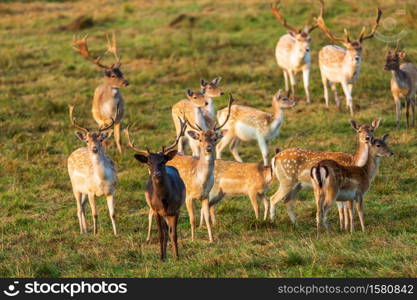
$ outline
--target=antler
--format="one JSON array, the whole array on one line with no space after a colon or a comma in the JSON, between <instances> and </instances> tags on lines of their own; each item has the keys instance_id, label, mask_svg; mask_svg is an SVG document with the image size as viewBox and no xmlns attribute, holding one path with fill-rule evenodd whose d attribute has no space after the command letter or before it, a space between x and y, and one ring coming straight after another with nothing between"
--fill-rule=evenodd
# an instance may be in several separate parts
<instances>
[{"instance_id":1,"label":"antler","mask_svg":"<svg viewBox=\"0 0 417 300\"><path fill-rule=\"evenodd\" d=\"M196 123L195 126L190 123L188 119L185 119L186 122L188 126L189 126L193 129L200 132L204 130Z\"/></svg>"},{"instance_id":2,"label":"antler","mask_svg":"<svg viewBox=\"0 0 417 300\"><path fill-rule=\"evenodd\" d=\"M111 67L104 65L100 63L100 57L94 58L90 55L88 48L87 41L88 35L81 39L77 39L75 35L73 37L73 46L74 50L78 52L80 55L84 57L91 62L104 69L111 69Z\"/></svg>"},{"instance_id":3,"label":"antler","mask_svg":"<svg viewBox=\"0 0 417 300\"><path fill-rule=\"evenodd\" d=\"M162 153L165 153L170 151L176 147L178 143L180 138L183 136L184 136L185 130L187 126L187 125L186 121L180 120L182 119L178 117L179 120L181 125L181 129L179 135L177 137L175 143L170 146L166 148L163 145L162 149Z\"/></svg>"},{"instance_id":4,"label":"antler","mask_svg":"<svg viewBox=\"0 0 417 300\"><path fill-rule=\"evenodd\" d=\"M320 4L320 12L319 17L315 18L316 22L316 24L312 26L308 29L308 33L311 33L314 29L319 28L319 26L317 21L320 17L322 20L324 13L324 2L321 0L319 0Z\"/></svg>"},{"instance_id":5,"label":"antler","mask_svg":"<svg viewBox=\"0 0 417 300\"><path fill-rule=\"evenodd\" d=\"M272 4L271 3L271 7L272 13L277 20L285 27L289 30L295 33L301 32L300 31L295 28L287 24L286 20L285 19L282 15L280 10L278 7L278 5L280 1L279 0Z\"/></svg>"},{"instance_id":6,"label":"antler","mask_svg":"<svg viewBox=\"0 0 417 300\"><path fill-rule=\"evenodd\" d=\"M76 123L74 118L73 117L73 112L74 106L70 105L68 105L69 111L69 115L70 121L73 127L74 127L86 133L90 132L88 131L90 130L81 126Z\"/></svg>"},{"instance_id":7,"label":"antler","mask_svg":"<svg viewBox=\"0 0 417 300\"><path fill-rule=\"evenodd\" d=\"M324 11L324 4L323 0L319 0L319 1L321 8L321 12L319 17L317 18L316 19L316 23L319 28L331 39L335 41L338 41L345 42L349 41L349 37L346 28L345 31L345 36L344 38L340 38L333 35L330 31L325 24L323 17Z\"/></svg>"},{"instance_id":8,"label":"antler","mask_svg":"<svg viewBox=\"0 0 417 300\"><path fill-rule=\"evenodd\" d=\"M382 14L382 10L379 8L377 8L377 15L375 23L372 29L370 34L366 36L364 36L365 31L365 27L363 28L359 38L360 43L361 42L367 39L369 39L373 37L375 33L378 26L379 26L379 22L381 18Z\"/></svg>"},{"instance_id":9,"label":"antler","mask_svg":"<svg viewBox=\"0 0 417 300\"><path fill-rule=\"evenodd\" d=\"M226 118L222 125L218 126L217 125L217 121L214 126L214 131L220 130L221 128L225 126L229 119L231 112L231 108L232 104L235 100L232 95L233 94L229 94L229 98L228 113Z\"/></svg>"},{"instance_id":10,"label":"antler","mask_svg":"<svg viewBox=\"0 0 417 300\"><path fill-rule=\"evenodd\" d=\"M129 133L128 131L128 127L124 129L125 136L128 141L128 146L134 150L135 151L139 153L150 154L149 148L145 150L137 148L134 144L130 139Z\"/></svg>"},{"instance_id":11,"label":"antler","mask_svg":"<svg viewBox=\"0 0 417 300\"><path fill-rule=\"evenodd\" d=\"M112 53L115 57L116 61L115 64L112 65L112 68L116 67L120 67L121 63L120 57L118 56L117 51L116 37L114 31L112 33L112 38L111 42L108 33L106 36L108 44L107 46L108 46L107 52L110 53Z\"/></svg>"}]
</instances>

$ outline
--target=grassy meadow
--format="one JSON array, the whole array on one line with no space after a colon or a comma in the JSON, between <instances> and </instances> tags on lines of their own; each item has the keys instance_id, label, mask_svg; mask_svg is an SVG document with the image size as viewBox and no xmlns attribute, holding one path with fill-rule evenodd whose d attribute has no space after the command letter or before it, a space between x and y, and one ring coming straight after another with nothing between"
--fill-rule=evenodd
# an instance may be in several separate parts
<instances>
[{"instance_id":1,"label":"grassy meadow","mask_svg":"<svg viewBox=\"0 0 417 300\"><path fill-rule=\"evenodd\" d=\"M122 90L126 106L125 125L130 123L130 132L136 143L155 150L172 141L175 133L171 115L171 105L184 98L186 88L198 88L200 78L222 77L221 87L227 93L232 92L238 103L269 111L273 93L284 86L282 73L277 66L274 53L276 42L286 31L271 15L268 1L245 0L109 1L0 1L0 66L0 277L382 277L417 277L417 128L406 130L403 110L401 129L395 130L395 108L389 88L391 74L383 70L387 43L379 38L365 41L361 74L353 90L353 100L356 112L354 119L361 123L369 123L376 118L384 120L376 135L390 134L389 143L396 156L383 159L380 170L365 200L367 232L339 233L336 207L330 214L331 235L316 239L315 228L315 208L312 191L301 191L296 207L298 226L291 225L283 204L278 206L277 219L273 222L256 221L248 197L225 198L217 207L218 224L214 229L214 243L208 243L206 228L198 229L196 242L190 240L190 227L185 207L181 214L179 228L180 261L173 260L168 247L168 261L161 264L155 224L152 244L146 244L147 212L144 190L148 174L146 168L133 159L133 153L125 147L123 154L119 155L113 143L107 153L117 164L119 181L116 206L119 237L113 237L105 199L98 199L99 235L80 235L75 201L71 189L66 160L70 153L82 145L69 126L67 104L75 104L78 123L91 127L97 126L91 117L91 105L94 89L102 81L102 71L75 53L71 47L72 36L89 34L90 51L95 55L103 55L105 48L105 33L116 31L123 63L122 70L132 85ZM346 110L339 112L332 101L329 110L324 107L323 90L317 63L317 53L322 46L331 43L320 30L312 33L312 72L311 85L313 105L306 105L300 74L298 78L297 94L301 98L296 107L287 111L280 136L270 144L270 153L276 148L299 147L322 150L354 152L357 146L355 133L348 123L350 117ZM326 0L326 21L334 33L340 35L346 26L355 38L364 24L368 27L374 21L376 5L382 6L385 18L390 16L396 20L397 28L380 28L380 33L390 36L403 28L407 34L402 43L410 61L417 63L417 8L414 0L403 1L405 14L397 16L398 3L393 0L380 1ZM318 12L318 4L307 0L283 0L283 12L290 24L299 27L311 21ZM256 143L244 143L239 150L244 161L261 162L261 155ZM90 28L71 32L67 25L80 15L91 17ZM215 100L216 109L225 108L228 99L226 95ZM180 23L168 26L181 13L186 17ZM90 230L92 225L89 206L86 213ZM104 55L103 62L112 62L112 55ZM273 194L279 184L275 181L269 193ZM232 159L228 149L223 157ZM357 231L360 223L355 219Z\"/></svg>"}]
</instances>

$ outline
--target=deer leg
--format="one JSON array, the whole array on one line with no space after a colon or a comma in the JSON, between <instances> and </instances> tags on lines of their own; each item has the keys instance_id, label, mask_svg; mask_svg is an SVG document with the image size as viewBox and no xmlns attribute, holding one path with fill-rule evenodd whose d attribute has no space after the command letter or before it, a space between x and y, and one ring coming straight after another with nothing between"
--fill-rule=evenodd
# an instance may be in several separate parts
<instances>
[{"instance_id":1,"label":"deer leg","mask_svg":"<svg viewBox=\"0 0 417 300\"><path fill-rule=\"evenodd\" d=\"M173 255L174 258L178 258L178 253L177 234L177 225L178 215L174 215L176 216L170 216L166 217L166 223L168 224L169 236L170 238Z\"/></svg>"},{"instance_id":2,"label":"deer leg","mask_svg":"<svg viewBox=\"0 0 417 300\"><path fill-rule=\"evenodd\" d=\"M229 129L227 133L219 142L216 147L216 157L217 159L221 159L221 156L223 151L228 144L232 141L234 137L231 129Z\"/></svg>"},{"instance_id":3,"label":"deer leg","mask_svg":"<svg viewBox=\"0 0 417 300\"><path fill-rule=\"evenodd\" d=\"M155 216L157 225L158 227L158 234L160 245L160 258L163 262L165 260L166 254L164 251L164 227L162 223L163 222L162 217L157 214Z\"/></svg>"},{"instance_id":4,"label":"deer leg","mask_svg":"<svg viewBox=\"0 0 417 300\"><path fill-rule=\"evenodd\" d=\"M322 196L319 188L314 188L314 193L316 205L316 233L318 239L320 233L320 229L322 218Z\"/></svg>"},{"instance_id":5,"label":"deer leg","mask_svg":"<svg viewBox=\"0 0 417 300\"><path fill-rule=\"evenodd\" d=\"M121 142L121 123L115 123L114 126L114 135L117 148L119 153L122 153Z\"/></svg>"},{"instance_id":6,"label":"deer leg","mask_svg":"<svg viewBox=\"0 0 417 300\"><path fill-rule=\"evenodd\" d=\"M256 219L258 220L259 218L259 207L257 202L258 194L256 190L250 190L248 194L249 197L255 214Z\"/></svg>"},{"instance_id":7,"label":"deer leg","mask_svg":"<svg viewBox=\"0 0 417 300\"><path fill-rule=\"evenodd\" d=\"M285 92L288 93L289 89L288 74L286 70L283 70L283 73L285 85Z\"/></svg>"},{"instance_id":8,"label":"deer leg","mask_svg":"<svg viewBox=\"0 0 417 300\"><path fill-rule=\"evenodd\" d=\"M409 125L409 100L407 97L406 102L406 122L407 128L411 127Z\"/></svg>"},{"instance_id":9,"label":"deer leg","mask_svg":"<svg viewBox=\"0 0 417 300\"><path fill-rule=\"evenodd\" d=\"M192 198L187 198L186 201L186 205L189 216L191 228L191 237L193 241L195 237L195 224L194 207L194 202Z\"/></svg>"},{"instance_id":10,"label":"deer leg","mask_svg":"<svg viewBox=\"0 0 417 300\"><path fill-rule=\"evenodd\" d=\"M234 138L230 144L229 148L235 160L239 162L243 162L243 161L240 156L238 152L238 147L241 143L241 140L238 138Z\"/></svg>"},{"instance_id":11,"label":"deer leg","mask_svg":"<svg viewBox=\"0 0 417 300\"><path fill-rule=\"evenodd\" d=\"M84 234L84 227L82 221L82 206L81 201L82 195L80 192L73 190L74 195L76 200L77 208L77 213L79 221L80 230L80 234Z\"/></svg>"},{"instance_id":12,"label":"deer leg","mask_svg":"<svg viewBox=\"0 0 417 300\"><path fill-rule=\"evenodd\" d=\"M85 207L88 201L88 195L86 194L82 194L81 203L81 219L84 230L84 233L87 233L87 224L85 214Z\"/></svg>"},{"instance_id":13,"label":"deer leg","mask_svg":"<svg viewBox=\"0 0 417 300\"><path fill-rule=\"evenodd\" d=\"M345 230L347 231L350 224L350 232L353 233L354 229L354 217L353 202L351 201L347 201L346 206L346 210L348 217L348 218L345 223Z\"/></svg>"},{"instance_id":14,"label":"deer leg","mask_svg":"<svg viewBox=\"0 0 417 300\"><path fill-rule=\"evenodd\" d=\"M116 222L115 219L115 200L113 195L110 195L106 197L109 213L112 224L113 231L115 236L117 236Z\"/></svg>"},{"instance_id":15,"label":"deer leg","mask_svg":"<svg viewBox=\"0 0 417 300\"><path fill-rule=\"evenodd\" d=\"M150 207L148 214L148 229L146 242L149 243L150 243L151 239L151 234L153 215L153 211Z\"/></svg>"},{"instance_id":16,"label":"deer leg","mask_svg":"<svg viewBox=\"0 0 417 300\"><path fill-rule=\"evenodd\" d=\"M217 222L216 220L215 213L215 207L216 206L212 205L210 207L209 205L210 219L210 220L213 226L215 226Z\"/></svg>"},{"instance_id":17,"label":"deer leg","mask_svg":"<svg viewBox=\"0 0 417 300\"><path fill-rule=\"evenodd\" d=\"M345 218L344 213L344 202L341 201L337 201L336 203L338 208L339 222L339 228L341 232L343 231L344 227L344 222Z\"/></svg>"},{"instance_id":18,"label":"deer leg","mask_svg":"<svg viewBox=\"0 0 417 300\"><path fill-rule=\"evenodd\" d=\"M289 71L289 76L291 87L291 98L294 99L295 99L295 83L296 85L295 73L291 71Z\"/></svg>"},{"instance_id":19,"label":"deer leg","mask_svg":"<svg viewBox=\"0 0 417 300\"><path fill-rule=\"evenodd\" d=\"M208 199L204 199L203 201L202 199L202 208L204 213L204 217L208 232L209 237L209 241L210 243L213 242L211 227L210 221L209 208L209 203Z\"/></svg>"},{"instance_id":20,"label":"deer leg","mask_svg":"<svg viewBox=\"0 0 417 300\"><path fill-rule=\"evenodd\" d=\"M202 207L201 206L200 213L200 219L199 228L202 228L204 223L204 212Z\"/></svg>"},{"instance_id":21,"label":"deer leg","mask_svg":"<svg viewBox=\"0 0 417 300\"><path fill-rule=\"evenodd\" d=\"M292 193L291 193L295 186L293 184L289 184L287 185L280 181L280 185L278 190L270 199L270 220L273 221L275 217L275 212L277 203L282 201L286 202L289 201Z\"/></svg>"},{"instance_id":22,"label":"deer leg","mask_svg":"<svg viewBox=\"0 0 417 300\"><path fill-rule=\"evenodd\" d=\"M303 82L306 95L306 99L307 103L311 103L311 97L309 87L310 69L311 68L307 67L302 70L303 76Z\"/></svg>"},{"instance_id":23,"label":"deer leg","mask_svg":"<svg viewBox=\"0 0 417 300\"><path fill-rule=\"evenodd\" d=\"M415 125L415 105L416 107L415 97L413 96L414 97L410 97L410 101L411 115L411 126L414 127Z\"/></svg>"},{"instance_id":24,"label":"deer leg","mask_svg":"<svg viewBox=\"0 0 417 300\"><path fill-rule=\"evenodd\" d=\"M98 217L97 214L96 203L94 194L90 194L92 193L88 194L88 198L92 212L93 222L93 230L94 234L97 234L98 230L97 225L97 221Z\"/></svg>"},{"instance_id":25,"label":"deer leg","mask_svg":"<svg viewBox=\"0 0 417 300\"><path fill-rule=\"evenodd\" d=\"M264 215L263 220L266 221L268 217L269 209L269 202L265 194L266 193L262 193L261 197L263 201L264 209Z\"/></svg>"},{"instance_id":26,"label":"deer leg","mask_svg":"<svg viewBox=\"0 0 417 300\"><path fill-rule=\"evenodd\" d=\"M257 141L263 158L264 166L268 166L269 165L268 156L268 146L266 142L264 137L260 135L257 136Z\"/></svg>"},{"instance_id":27,"label":"deer leg","mask_svg":"<svg viewBox=\"0 0 417 300\"><path fill-rule=\"evenodd\" d=\"M360 221L362 232L365 232L364 214L363 205L363 199L361 198L359 198L359 200L355 202L355 205L358 212L358 214Z\"/></svg>"},{"instance_id":28,"label":"deer leg","mask_svg":"<svg viewBox=\"0 0 417 300\"><path fill-rule=\"evenodd\" d=\"M341 109L340 108L340 99L338 95L337 88L337 84L335 83L331 83L331 88L334 94L336 104L337 108Z\"/></svg>"},{"instance_id":29,"label":"deer leg","mask_svg":"<svg viewBox=\"0 0 417 300\"><path fill-rule=\"evenodd\" d=\"M400 128L401 111L401 102L400 98L394 95L394 99L396 110L396 125L398 131Z\"/></svg>"},{"instance_id":30,"label":"deer leg","mask_svg":"<svg viewBox=\"0 0 417 300\"><path fill-rule=\"evenodd\" d=\"M328 85L328 81L326 77L322 74L322 80L324 92L325 104L326 102L326 107L329 107L329 98Z\"/></svg>"},{"instance_id":31,"label":"deer leg","mask_svg":"<svg viewBox=\"0 0 417 300\"><path fill-rule=\"evenodd\" d=\"M353 107L352 98L349 86L348 86L347 82L341 82L342 87L346 98L346 105L348 109L349 107L350 113L353 117Z\"/></svg>"},{"instance_id":32,"label":"deer leg","mask_svg":"<svg viewBox=\"0 0 417 300\"><path fill-rule=\"evenodd\" d=\"M215 209L215 205L225 196L225 194L222 190L217 187L219 186L214 185L211 190L209 196L209 200L210 218L213 226L216 225Z\"/></svg>"}]
</instances>

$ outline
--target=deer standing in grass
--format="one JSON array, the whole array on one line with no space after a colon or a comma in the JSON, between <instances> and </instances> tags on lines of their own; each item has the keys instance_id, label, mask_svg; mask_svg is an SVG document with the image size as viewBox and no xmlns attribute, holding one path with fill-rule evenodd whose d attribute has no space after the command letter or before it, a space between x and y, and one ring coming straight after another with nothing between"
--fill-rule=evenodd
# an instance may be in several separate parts
<instances>
[{"instance_id":1,"label":"deer standing in grass","mask_svg":"<svg viewBox=\"0 0 417 300\"><path fill-rule=\"evenodd\" d=\"M400 51L398 42L396 49L393 51L389 50L386 56L386 63L384 69L392 72L391 86L391 90L396 106L396 121L397 129L400 129L401 107L401 98L405 98L406 104L406 117L407 127L410 127L410 122L414 127L415 107L416 106L415 99L417 91L417 67L411 63L402 63L400 66L400 60L404 58L407 54L403 51ZM410 111L411 109L411 122L409 120Z\"/></svg>"},{"instance_id":2,"label":"deer standing in grass","mask_svg":"<svg viewBox=\"0 0 417 300\"><path fill-rule=\"evenodd\" d=\"M290 108L296 105L294 101L281 94L281 89L272 97L272 114L261 111L251 107L240 105L233 105L232 108L229 121L225 128L228 129L227 133L217 146L217 158L220 159L224 149L230 142L230 151L237 162L243 162L238 152L238 147L242 141L249 141L256 140L261 151L263 159L264 165L267 166L269 162L268 157L268 142L276 138L279 134L280 129L283 123L284 117L283 109ZM223 122L227 116L227 110L222 108L217 114L218 122Z\"/></svg>"},{"instance_id":3,"label":"deer standing in grass","mask_svg":"<svg viewBox=\"0 0 417 300\"><path fill-rule=\"evenodd\" d=\"M353 115L352 89L354 82L358 79L362 60L362 42L373 37L374 37L377 28L382 14L382 12L378 7L376 21L369 35L365 35L365 27L363 27L358 39L351 41L348 32L345 28L344 37L337 37L332 34L325 24L323 17L323 1L321 0L321 14L317 19L317 23L321 30L332 40L336 42L341 42L345 48L333 45L328 45L322 48L319 52L319 64L324 91L324 95L327 108L329 104L328 82L330 84L334 94L337 107L340 107L340 100L338 96L336 84L340 83L346 98L346 105L349 110L351 115Z\"/></svg>"},{"instance_id":4,"label":"deer standing in grass","mask_svg":"<svg viewBox=\"0 0 417 300\"><path fill-rule=\"evenodd\" d=\"M134 156L138 161L147 165L149 172L149 176L145 193L146 202L150 208L150 217L155 216L158 227L160 247L160 259L165 261L168 236L168 233L171 241L174 259L178 257L177 230L177 225L181 207L185 200L186 191L184 183L177 169L171 166L166 166L166 163L174 158L177 153L176 147L180 138L184 133L186 126L185 121L181 125L181 130L174 144L166 148L162 146L162 151L158 153L154 153L147 150L140 149L135 146L129 137L128 129L125 129L125 134L129 145L135 152L139 153Z\"/></svg>"},{"instance_id":5,"label":"deer standing in grass","mask_svg":"<svg viewBox=\"0 0 417 300\"><path fill-rule=\"evenodd\" d=\"M124 77L120 69L121 65L121 61L117 53L116 38L114 32L111 41L107 35L108 43L108 52L112 53L115 57L116 61L113 65L103 65L100 61L100 57L94 59L89 52L87 42L87 36L78 40L74 38L74 49L81 55L104 70L104 82L95 89L92 108L92 113L94 119L100 127L106 126L114 119L114 133L116 145L119 152L122 153L121 142L121 124L124 114L124 104L120 90L120 88L128 86L129 82Z\"/></svg>"},{"instance_id":6,"label":"deer standing in grass","mask_svg":"<svg viewBox=\"0 0 417 300\"><path fill-rule=\"evenodd\" d=\"M214 184L210 192L209 197L210 216L212 224L216 225L215 212L215 205L221 201L226 195L247 195L250 199L255 215L256 219L259 219L259 214L258 199L262 199L264 207L264 220L266 220L269 209L269 202L266 195L266 192L269 188L273 180L272 167L256 163L244 163L222 160L216 160L214 168ZM203 225L203 210L201 210L200 227Z\"/></svg>"},{"instance_id":7,"label":"deer standing in grass","mask_svg":"<svg viewBox=\"0 0 417 300\"><path fill-rule=\"evenodd\" d=\"M371 125L358 125L353 119L350 123L358 135L359 146L357 151L353 154L337 152L326 152L295 148L290 148L276 154L272 161L272 167L275 175L280 183L278 191L270 198L270 217L272 221L275 216L276 204L281 201L284 201L289 216L292 223L296 223L296 217L293 208L296 194L303 188L307 187L311 187L310 171L313 165L317 164L319 161L328 159L333 160L342 165L347 166L357 166L361 167L365 165L368 159L369 147L369 141L373 138L375 129L379 127L380 121L375 119Z\"/></svg>"},{"instance_id":8,"label":"deer standing in grass","mask_svg":"<svg viewBox=\"0 0 417 300\"><path fill-rule=\"evenodd\" d=\"M339 164L333 160L324 160L313 166L310 175L315 197L317 209L316 217L317 225L317 235L319 233L321 221L328 232L327 215L329 210L334 201L338 201L349 202L348 209L349 221L346 217L345 224L347 225L350 221L350 232L352 233L354 228L353 219L353 202L358 212L362 231L365 232L363 201L365 195L378 171L379 163L381 157L393 156L393 151L384 143L389 135L385 135L382 139L371 139L369 149L368 159L365 165L361 167L355 166L344 166ZM342 229L342 218L340 226Z\"/></svg>"},{"instance_id":9,"label":"deer standing in grass","mask_svg":"<svg viewBox=\"0 0 417 300\"><path fill-rule=\"evenodd\" d=\"M311 97L309 88L311 57L311 32L318 27L317 25L307 26L301 29L296 29L288 24L282 15L281 10L278 8L279 0L276 4L271 6L272 12L275 17L281 25L288 29L288 33L282 36L277 43L275 51L276 59L278 65L283 71L286 92L289 93L290 87L291 85L291 96L294 100L295 96L296 74L301 71L303 75L303 82L307 100L307 104L311 102Z\"/></svg>"},{"instance_id":10,"label":"deer standing in grass","mask_svg":"<svg viewBox=\"0 0 417 300\"><path fill-rule=\"evenodd\" d=\"M215 122L215 111L213 98L223 95L223 92L220 90L219 85L222 77L217 77L210 82L201 79L200 84L201 91L197 92L187 89L187 99L180 101L172 106L172 116L177 134L179 133L181 128L179 120L185 117L192 124L196 124L205 130L212 127ZM186 133L180 140L178 149L179 153L184 154L184 149L187 144L190 146L193 156L199 156L199 146L197 142Z\"/></svg>"},{"instance_id":11,"label":"deer standing in grass","mask_svg":"<svg viewBox=\"0 0 417 300\"><path fill-rule=\"evenodd\" d=\"M106 198L114 234L117 235L115 216L115 200L114 196L117 182L117 175L114 163L109 157L105 155L102 145L103 141L109 136L108 130L113 126L113 119L109 125L93 132L86 128L79 126L75 121L73 117L73 106L69 106L70 121L77 130L76 135L79 139L87 144L87 147L83 147L76 150L68 157L68 170L74 194L77 204L77 212L79 220L81 234L87 233L87 225L85 215L85 205L88 199L92 212L94 231L95 235L97 232L97 210L95 197L105 196Z\"/></svg>"}]
</instances>

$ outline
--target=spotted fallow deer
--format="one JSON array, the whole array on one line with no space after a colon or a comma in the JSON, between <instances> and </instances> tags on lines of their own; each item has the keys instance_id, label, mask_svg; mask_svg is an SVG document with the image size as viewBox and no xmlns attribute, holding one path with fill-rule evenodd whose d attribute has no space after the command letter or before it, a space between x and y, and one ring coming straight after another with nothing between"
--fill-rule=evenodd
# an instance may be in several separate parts
<instances>
[{"instance_id":1,"label":"spotted fallow deer","mask_svg":"<svg viewBox=\"0 0 417 300\"><path fill-rule=\"evenodd\" d=\"M187 88L187 99L180 101L172 106L172 116L177 134L180 132L180 125L179 120L185 117L190 123L199 125L204 130L212 127L215 122L215 110L213 98L222 96L224 93L220 90L219 85L222 77L217 77L210 82L201 79L200 84L200 92L194 92ZM179 153L184 154L184 149L187 144L190 146L193 156L199 156L199 147L198 142L193 139L187 133L181 138L178 149Z\"/></svg>"},{"instance_id":2,"label":"spotted fallow deer","mask_svg":"<svg viewBox=\"0 0 417 300\"><path fill-rule=\"evenodd\" d=\"M365 165L361 167L355 166L347 166L341 165L333 160L324 160L312 166L310 175L315 197L317 210L316 216L317 228L317 235L319 234L321 221L328 232L327 214L334 201L345 202L349 202L349 220L346 224L350 222L350 232L353 232L354 227L353 220L353 202L358 212L362 231L365 232L363 201L365 195L369 189L372 182L378 171L379 163L381 157L393 156L393 151L384 143L389 135L384 135L382 139L376 139L372 138L369 142L369 152L367 161ZM340 222L340 227L342 228L343 219L341 217Z\"/></svg>"},{"instance_id":3,"label":"spotted fallow deer","mask_svg":"<svg viewBox=\"0 0 417 300\"><path fill-rule=\"evenodd\" d=\"M404 58L406 55L405 51L400 51L398 43L396 49L393 51L389 50L386 57L386 63L384 69L392 72L391 86L391 90L396 106L396 121L397 129L400 129L401 107L401 98L405 98L406 104L406 117L407 127L410 127L410 122L414 127L415 105L416 107L415 98L417 91L417 67L411 63L402 63L400 66L400 60ZM411 109L411 122L409 120L410 111Z\"/></svg>"},{"instance_id":4,"label":"spotted fallow deer","mask_svg":"<svg viewBox=\"0 0 417 300\"><path fill-rule=\"evenodd\" d=\"M309 88L311 57L311 32L318 27L317 25L307 26L301 29L297 29L289 25L282 15L281 11L278 7L279 1L272 5L271 4L272 13L281 25L288 29L288 33L282 36L279 40L276 46L275 52L277 64L283 71L286 92L288 93L291 85L291 96L294 100L295 96L296 74L302 70L303 80L307 103L311 103L311 97Z\"/></svg>"},{"instance_id":5,"label":"spotted fallow deer","mask_svg":"<svg viewBox=\"0 0 417 300\"><path fill-rule=\"evenodd\" d=\"M322 160L328 159L333 160L344 166L361 166L365 165L368 157L369 143L374 134L374 130L379 126L380 120L374 120L371 125L358 125L355 121L351 120L350 122L354 130L357 132L359 145L358 150L353 154L338 152L326 152L295 148L286 149L276 154L272 161L272 167L275 175L279 182L279 188L275 194L270 198L270 219L273 220L275 216L276 204L281 201L284 201L290 220L295 224L296 218L293 208L296 194L303 188L311 187L310 172L312 166Z\"/></svg>"},{"instance_id":6,"label":"spotted fallow deer","mask_svg":"<svg viewBox=\"0 0 417 300\"><path fill-rule=\"evenodd\" d=\"M257 220L259 217L258 199L262 199L264 207L264 220L266 220L269 210L269 202L266 193L270 186L273 180L272 167L256 163L243 163L218 159L215 161L214 174L214 184L210 192L209 197L210 216L212 224L216 225L215 212L215 205L221 201L226 195L247 195L250 199ZM201 210L200 227L203 225L203 210Z\"/></svg>"},{"instance_id":7,"label":"spotted fallow deer","mask_svg":"<svg viewBox=\"0 0 417 300\"><path fill-rule=\"evenodd\" d=\"M128 86L129 82L124 77L120 69L121 65L121 60L117 53L116 38L113 32L112 40L107 35L108 45L107 52L111 53L115 56L116 62L111 65L105 65L100 62L100 57L94 59L90 54L87 44L87 36L77 40L74 36L74 49L81 55L104 70L104 82L95 89L92 107L92 113L94 119L100 127L105 126L114 120L114 133L116 145L119 152L121 153L121 124L124 114L124 102L121 95L120 88Z\"/></svg>"},{"instance_id":8,"label":"spotted fallow deer","mask_svg":"<svg viewBox=\"0 0 417 300\"><path fill-rule=\"evenodd\" d=\"M134 151L139 153L134 156L138 161L147 165L149 172L149 176L145 193L146 202L150 208L150 216L154 215L156 219L158 227L160 247L160 259L165 261L168 233L171 241L174 259L178 257L177 230L177 226L180 210L185 200L186 191L184 183L177 169L171 166L166 166L166 163L171 160L177 153L176 147L180 138L184 133L186 126L185 121L181 125L181 130L174 144L166 148L162 146L162 151L156 153L137 148L130 139L128 129L124 130L129 145Z\"/></svg>"},{"instance_id":9,"label":"spotted fallow deer","mask_svg":"<svg viewBox=\"0 0 417 300\"><path fill-rule=\"evenodd\" d=\"M272 98L272 114L261 111L251 107L239 105L233 105L229 121L224 128L228 129L227 134L220 142L217 147L217 158L220 159L224 149L230 142L230 151L237 162L243 162L238 152L238 147L242 141L249 141L256 140L261 151L265 167L269 164L268 155L268 142L277 137L284 120L284 114L283 109L293 107L295 104L294 100L288 98L282 94L280 89ZM221 109L217 114L218 121L223 123L227 114L227 109Z\"/></svg>"},{"instance_id":10,"label":"spotted fallow deer","mask_svg":"<svg viewBox=\"0 0 417 300\"><path fill-rule=\"evenodd\" d=\"M194 201L201 200L210 243L213 239L209 218L209 194L213 186L214 182L215 150L216 145L226 132L222 127L228 122L228 117L220 126L216 122L211 129L205 130L201 129L198 124L193 125L187 120L187 124L194 130L187 130L190 137L199 141L200 151L200 156L197 157L178 154L167 164L177 168L186 186L186 205L190 220L191 228L191 236L193 241L195 237L195 226ZM149 210L149 221L147 241L150 241L151 234L152 216L153 212ZM230 94L229 107L229 116L231 106L234 100Z\"/></svg>"},{"instance_id":11,"label":"spotted fallow deer","mask_svg":"<svg viewBox=\"0 0 417 300\"><path fill-rule=\"evenodd\" d=\"M362 57L362 42L373 37L374 37L377 28L383 11L378 7L376 21L369 35L365 35L365 27L363 27L358 39L353 41L350 38L347 29L344 30L344 37L337 37L332 34L325 24L322 12L317 19L317 24L322 31L332 40L336 42L341 42L345 48L333 45L328 45L322 48L319 52L319 65L324 91L324 95L327 108L329 104L328 82L334 92L337 107L340 107L340 100L337 93L336 83L340 83L346 98L346 105L349 110L351 115L353 115L352 91L353 83L357 80L359 76ZM320 0L321 5L321 9L323 12L323 1Z\"/></svg>"},{"instance_id":12,"label":"spotted fallow deer","mask_svg":"<svg viewBox=\"0 0 417 300\"><path fill-rule=\"evenodd\" d=\"M69 106L69 110L70 120L73 126L77 129L76 136L81 140L87 144L87 147L78 148L68 157L68 170L74 194L77 204L77 211L81 234L87 233L87 224L85 216L85 205L88 199L92 212L94 231L95 235L97 232L97 213L95 197L105 196L106 198L114 234L117 235L115 216L115 200L114 196L117 182L117 175L114 163L103 151L102 143L109 135L108 131L113 125L113 119L109 125L93 132L86 128L79 126L75 121L73 117L73 106Z\"/></svg>"}]
</instances>

